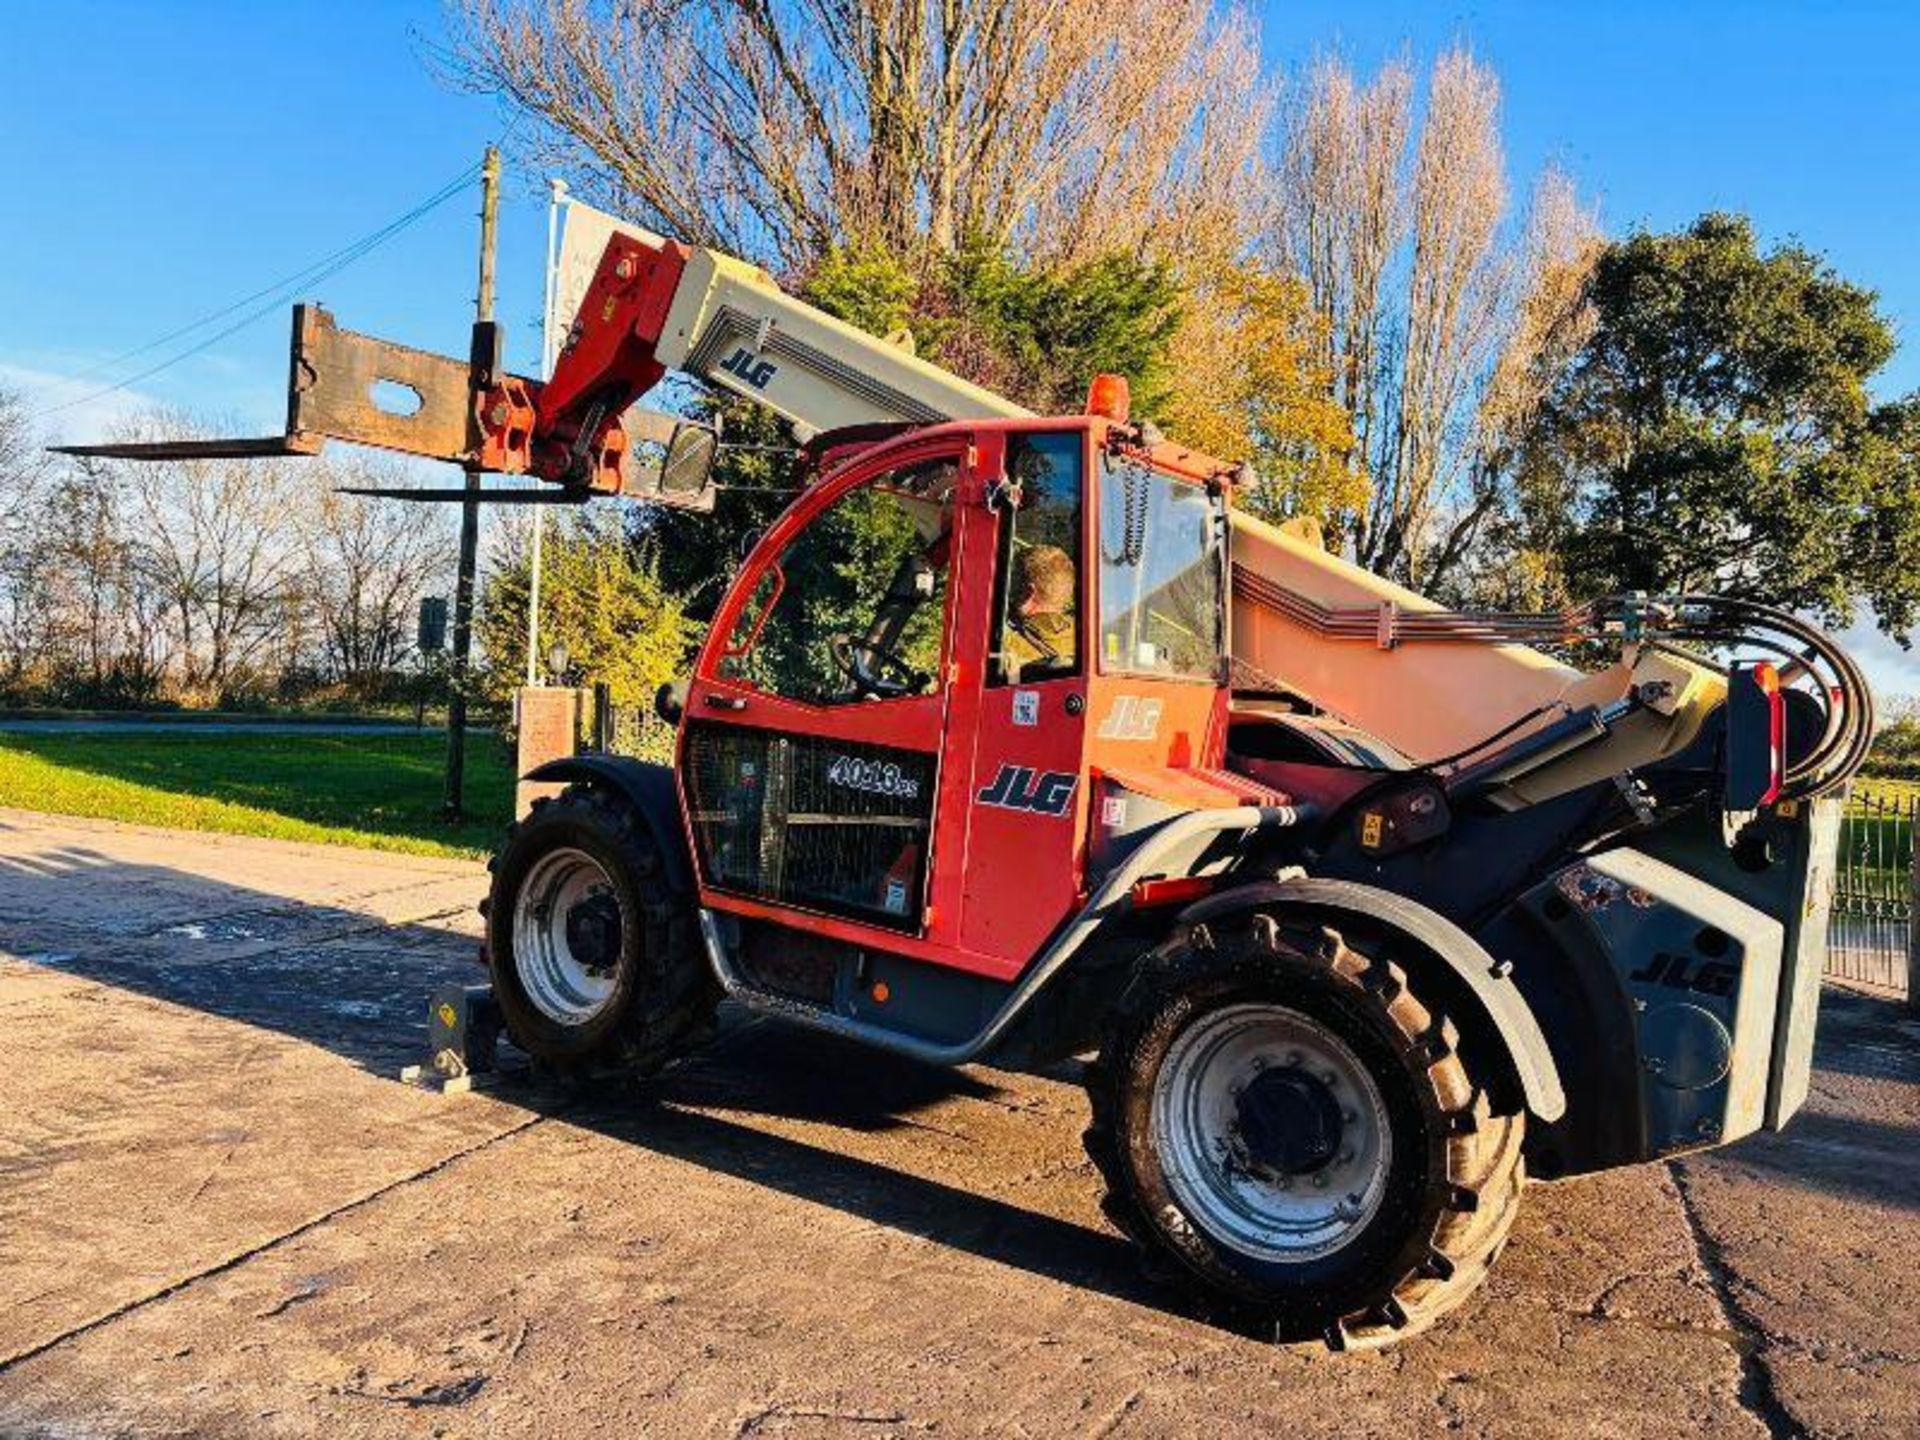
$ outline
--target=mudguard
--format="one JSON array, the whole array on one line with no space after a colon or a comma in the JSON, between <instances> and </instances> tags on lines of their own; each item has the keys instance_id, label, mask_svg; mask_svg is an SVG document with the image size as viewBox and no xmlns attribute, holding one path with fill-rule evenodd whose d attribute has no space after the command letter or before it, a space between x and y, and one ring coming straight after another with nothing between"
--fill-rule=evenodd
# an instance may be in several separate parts
<instances>
[{"instance_id":1,"label":"mudguard","mask_svg":"<svg viewBox=\"0 0 1920 1440\"><path fill-rule=\"evenodd\" d=\"M678 792L671 767L622 756L584 754L547 762L524 775L525 780L562 783L582 783L611 790L624 796L646 822L654 840L670 885L681 894L693 894L696 887L693 867L684 826L680 821Z\"/></svg>"},{"instance_id":2,"label":"mudguard","mask_svg":"<svg viewBox=\"0 0 1920 1440\"><path fill-rule=\"evenodd\" d=\"M1529 1111L1546 1122L1557 1120L1566 1112L1567 1102L1559 1072L1539 1021L1507 973L1478 942L1447 918L1398 894L1350 881L1302 877L1235 887L1201 901L1183 912L1182 922L1199 923L1243 909L1274 905L1291 905L1347 914L1398 933L1457 976L1504 1047Z\"/></svg>"}]
</instances>

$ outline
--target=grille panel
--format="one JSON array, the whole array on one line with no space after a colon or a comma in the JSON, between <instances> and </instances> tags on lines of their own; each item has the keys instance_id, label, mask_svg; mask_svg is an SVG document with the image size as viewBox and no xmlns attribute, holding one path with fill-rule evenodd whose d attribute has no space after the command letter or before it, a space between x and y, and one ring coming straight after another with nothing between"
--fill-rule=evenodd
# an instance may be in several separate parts
<instances>
[{"instance_id":1,"label":"grille panel","mask_svg":"<svg viewBox=\"0 0 1920 1440\"><path fill-rule=\"evenodd\" d=\"M934 797L935 756L919 752L711 724L691 727L686 752L688 788L698 860L707 883L733 893L847 916L895 928L918 929L923 919L929 825Z\"/></svg>"}]
</instances>

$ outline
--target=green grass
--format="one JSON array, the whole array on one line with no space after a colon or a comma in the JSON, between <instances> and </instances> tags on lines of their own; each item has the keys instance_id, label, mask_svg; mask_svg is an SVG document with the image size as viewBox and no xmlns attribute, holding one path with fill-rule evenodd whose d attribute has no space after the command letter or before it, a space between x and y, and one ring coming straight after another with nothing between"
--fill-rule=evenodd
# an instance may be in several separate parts
<instances>
[{"instance_id":1,"label":"green grass","mask_svg":"<svg viewBox=\"0 0 1920 1440\"><path fill-rule=\"evenodd\" d=\"M1852 783L1852 794L1876 799L1907 800L1920 793L1920 780L1859 775Z\"/></svg>"},{"instance_id":2,"label":"green grass","mask_svg":"<svg viewBox=\"0 0 1920 1440\"><path fill-rule=\"evenodd\" d=\"M512 811L512 771L497 739L471 736L467 747L466 823L454 827L441 818L446 741L436 736L143 734L0 734L0 805L166 827L359 846L438 856L484 856L497 841Z\"/></svg>"},{"instance_id":3,"label":"green grass","mask_svg":"<svg viewBox=\"0 0 1920 1440\"><path fill-rule=\"evenodd\" d=\"M1920 783L1912 780L1862 775L1854 780L1840 829L1839 854L1843 889L1854 893L1891 897L1905 896L1911 883L1911 857L1914 840L1911 814Z\"/></svg>"}]
</instances>

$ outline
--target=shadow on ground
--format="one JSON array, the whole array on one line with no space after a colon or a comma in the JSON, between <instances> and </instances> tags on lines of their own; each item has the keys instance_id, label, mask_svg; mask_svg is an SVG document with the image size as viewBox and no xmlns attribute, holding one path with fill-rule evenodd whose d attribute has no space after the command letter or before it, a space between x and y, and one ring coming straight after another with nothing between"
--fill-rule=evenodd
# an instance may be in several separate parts
<instances>
[{"instance_id":1,"label":"shadow on ground","mask_svg":"<svg viewBox=\"0 0 1920 1440\"><path fill-rule=\"evenodd\" d=\"M442 985L483 983L474 940L432 923L390 925L347 905L311 905L154 866L126 866L80 846L25 859L0 859L0 951L28 962L317 1045L397 1084L400 1067L426 1059L426 999ZM942 1070L727 1012L717 1039L689 1061L644 1085L623 1079L599 1090L509 1079L498 1097L602 1134L1050 1278L1186 1316L1184 1302L1143 1279L1131 1247L1116 1235L1033 1212L1006 1201L760 1129L704 1110L818 1123L849 1130L936 1129L915 1115L957 1095L992 1100L1006 1095L987 1072ZM126 911L74 916L61 901L82 885L127 896ZM168 918L190 897L193 915ZM164 896L156 920L144 901Z\"/></svg>"},{"instance_id":2,"label":"shadow on ground","mask_svg":"<svg viewBox=\"0 0 1920 1440\"><path fill-rule=\"evenodd\" d=\"M27 859L0 859L0 950L38 965L292 1037L398 1081L399 1067L425 1058L427 997L441 985L481 983L474 939L447 929L448 916L394 926L351 906L303 903L154 866L128 866L77 846ZM738 1123L713 1109L873 1132L920 1125L915 1115L957 1094L991 1100L1006 1095L986 1072L937 1070L847 1044L731 1014L713 1045L663 1077L598 1089L509 1082L500 1098L612 1137L1053 1279L1189 1316L1183 1302L1142 1278L1130 1248L1118 1237L912 1173ZM1851 1198L1920 1208L1920 1193L1908 1186L1914 1130L1807 1112L1782 1136L1757 1137L1724 1153L1727 1159L1783 1182ZM1828 995L1816 1065L1853 1074L1872 1051L1910 1045L1898 1006L1853 995ZM126 897L126 910L78 915L63 900L82 884Z\"/></svg>"},{"instance_id":3,"label":"shadow on ground","mask_svg":"<svg viewBox=\"0 0 1920 1440\"><path fill-rule=\"evenodd\" d=\"M419 1059L426 1042L425 996L443 984L484 981L474 940L429 923L393 925L352 907L304 903L155 866L128 865L85 847L72 846L27 857L0 857L0 949L23 960L282 1034L323 1047L371 1071L396 1076L399 1066ZM124 899L125 909L73 904L81 894L103 891Z\"/></svg>"}]
</instances>

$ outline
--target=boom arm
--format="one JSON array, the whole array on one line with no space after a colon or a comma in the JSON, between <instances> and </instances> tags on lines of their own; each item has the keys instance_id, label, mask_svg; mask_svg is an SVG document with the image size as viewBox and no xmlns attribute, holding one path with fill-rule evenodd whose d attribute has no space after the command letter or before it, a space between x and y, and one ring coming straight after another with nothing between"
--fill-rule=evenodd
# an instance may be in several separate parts
<instances>
[{"instance_id":1,"label":"boom arm","mask_svg":"<svg viewBox=\"0 0 1920 1440\"><path fill-rule=\"evenodd\" d=\"M1026 415L1020 407L916 357L909 348L867 334L781 291L763 270L715 251L615 232L606 246L548 383L504 372L496 326L477 325L471 354L464 362L341 329L319 305L295 306L287 427L283 437L70 446L70 452L133 459L317 454L328 439L369 445L494 473L529 475L561 487L565 498L623 494L675 503L710 504L711 492L677 493L670 482L671 461L649 466L636 455L636 441L667 445L689 427L678 417L637 409L635 403L673 369L768 406L806 436L843 426L877 422L929 423L959 417ZM409 412L382 407L375 398L383 384L414 393L420 404Z\"/></svg>"},{"instance_id":2,"label":"boom arm","mask_svg":"<svg viewBox=\"0 0 1920 1440\"><path fill-rule=\"evenodd\" d=\"M615 433L621 413L672 369L763 404L790 422L803 437L844 426L889 421L927 423L972 416L1023 417L1027 410L914 356L909 349L869 335L781 291L764 271L721 253L663 241L657 246L617 232L608 243L549 383L535 401L534 444L524 467L549 479L565 479L597 445L595 435Z\"/></svg>"}]
</instances>

